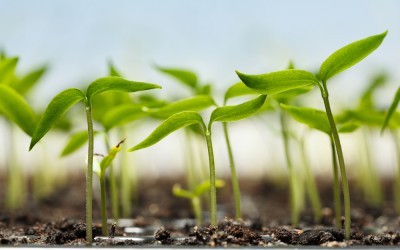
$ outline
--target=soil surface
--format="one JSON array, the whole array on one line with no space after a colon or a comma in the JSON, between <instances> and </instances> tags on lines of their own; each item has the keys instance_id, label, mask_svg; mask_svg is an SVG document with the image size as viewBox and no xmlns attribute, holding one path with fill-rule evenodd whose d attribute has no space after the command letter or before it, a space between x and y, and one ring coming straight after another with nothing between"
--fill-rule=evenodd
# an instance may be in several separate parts
<instances>
[{"instance_id":1,"label":"soil surface","mask_svg":"<svg viewBox=\"0 0 400 250\"><path fill-rule=\"evenodd\" d=\"M183 179L171 180L154 179L141 182L141 189L133 212L130 217L119 220L113 234L105 237L101 236L99 197L94 197L93 216L95 222L93 228L94 246L156 246L160 245L177 246L288 246L313 245L331 247L382 245L400 245L400 218L394 211L391 195L392 185L391 181L385 181L385 204L377 208L367 204L356 187L351 195L352 203L352 231L350 240L344 240L344 230L336 228L334 224L331 183L324 180L319 182L319 188L323 204L323 217L320 223L315 225L309 203L302 214L300 225L294 229L290 224L290 216L287 186L278 186L267 180L241 180L243 220L232 220L234 213L232 191L229 185L218 191L219 224L217 228L205 224L200 226L195 224L189 201L172 195L171 190L174 183L184 184ZM85 206L84 194L85 190L83 176L74 176L69 178L74 185L57 189L47 198L40 200L33 199L31 194L27 194L27 203L23 208L13 211L6 210L1 203L0 208L0 245L43 245L85 246L86 226L84 222ZM0 199L4 200L4 180L0 178ZM111 230L113 221L109 219L109 226ZM204 210L208 211L207 205L204 201ZM208 215L205 211L204 215L207 221Z\"/></svg>"}]
</instances>

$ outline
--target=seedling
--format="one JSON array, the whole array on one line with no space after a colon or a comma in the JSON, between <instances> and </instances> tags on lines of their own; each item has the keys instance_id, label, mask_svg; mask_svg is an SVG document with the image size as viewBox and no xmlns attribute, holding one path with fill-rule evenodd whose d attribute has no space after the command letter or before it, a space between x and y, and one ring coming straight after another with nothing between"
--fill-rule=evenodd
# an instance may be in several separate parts
<instances>
[{"instance_id":1,"label":"seedling","mask_svg":"<svg viewBox=\"0 0 400 250\"><path fill-rule=\"evenodd\" d=\"M102 232L103 236L107 236L108 234L107 216L106 201L106 180L105 176L107 168L109 168L116 156L120 151L121 149L121 145L124 143L125 139L121 141L116 145L117 146L112 147L107 155L103 157L103 158L99 165L96 161L94 167L94 172L99 176L101 191L101 207L102 227Z\"/></svg>"},{"instance_id":2,"label":"seedling","mask_svg":"<svg viewBox=\"0 0 400 250\"><path fill-rule=\"evenodd\" d=\"M153 145L171 133L181 128L196 124L200 125L202 133L206 140L209 159L210 177L209 176L210 186L210 203L211 225L216 226L217 222L217 217L216 180L215 172L214 155L212 141L211 130L213 122L228 122L237 121L254 115L261 107L264 103L266 98L264 94L255 99L238 105L232 106L219 107L213 110L207 126L198 112L190 111L186 111L175 114L171 116L157 127L148 137L138 144L130 149L129 150L130 152L148 147Z\"/></svg>"},{"instance_id":3,"label":"seedling","mask_svg":"<svg viewBox=\"0 0 400 250\"><path fill-rule=\"evenodd\" d=\"M87 244L91 245L93 240L92 233L92 188L94 142L93 137L92 102L93 98L98 94L108 91L135 92L158 88L161 88L158 85L140 82L129 81L119 77L104 77L96 80L90 84L85 92L79 89L73 88L67 89L61 92L52 99L47 108L43 116L39 122L33 134L30 146L30 150L34 147L39 140L55 125L70 108L80 101L84 102L86 112L88 132L88 158L86 182L86 230Z\"/></svg>"},{"instance_id":4,"label":"seedling","mask_svg":"<svg viewBox=\"0 0 400 250\"><path fill-rule=\"evenodd\" d=\"M189 199L191 202L197 225L202 225L203 218L202 217L201 200L201 196L210 190L210 181L208 180L202 182L196 186L195 186L194 190L188 190L182 189L180 185L179 184L175 184L172 189L173 194L178 197L185 198ZM222 188L225 184L224 180L219 180L217 179L215 184L217 189L218 188Z\"/></svg>"},{"instance_id":5,"label":"seedling","mask_svg":"<svg viewBox=\"0 0 400 250\"><path fill-rule=\"evenodd\" d=\"M27 134L31 136L36 125L36 116L29 105L25 100L30 91L38 82L46 70L46 67L41 67L29 72L25 75L21 76L16 74L15 70L19 60L17 57L7 57L3 51L0 61L0 83L1 89L0 114L18 126ZM23 172L17 161L16 149L14 145L16 128L10 123L6 123L9 130L6 134L9 134L10 138L8 146L9 152L6 154L9 155L8 170L9 175L7 184L6 205L8 209L13 210L22 206L25 199L26 187ZM44 186L48 183L41 183ZM41 175L45 174L43 171Z\"/></svg>"},{"instance_id":6,"label":"seedling","mask_svg":"<svg viewBox=\"0 0 400 250\"><path fill-rule=\"evenodd\" d=\"M249 75L241 73L237 71L239 78L250 88L262 94L271 95L286 91L291 89L309 85L315 85L319 87L329 122L339 163L342 180L342 184L345 210L345 238L349 240L351 223L350 212L350 197L344 158L340 140L331 109L329 98L329 94L327 86L327 80L339 73L347 69L356 64L366 57L380 46L388 31L352 43L338 50L332 54L321 64L318 75L302 70L285 70L259 75Z\"/></svg>"},{"instance_id":7,"label":"seedling","mask_svg":"<svg viewBox=\"0 0 400 250\"><path fill-rule=\"evenodd\" d=\"M396 110L400 101L400 87L399 87L396 92L394 97L385 117L385 118L383 125L382 124L381 135L390 124L390 122L396 121L397 122L400 120L397 113L396 114ZM398 194L398 190L400 190L400 148L399 139L397 134L394 130L392 133L397 151L398 160L397 158L398 164L398 168L395 181L394 188L394 194L395 206L398 213L400 213L400 195ZM397 115L396 119L392 119L392 118ZM399 127L399 125L396 126Z\"/></svg>"},{"instance_id":8,"label":"seedling","mask_svg":"<svg viewBox=\"0 0 400 250\"><path fill-rule=\"evenodd\" d=\"M281 107L286 111L297 121L317 130L321 131L329 136L332 152L334 188L333 187L334 196L334 200L335 222L337 227L341 229L341 204L340 197L339 176L337 162L337 157L334 145L334 142L328 120L325 112L318 110L310 108L292 106L281 104ZM351 121L350 123L340 124L339 132L343 132L348 133L353 131L359 127ZM315 189L315 183L314 186L308 186L308 190L309 189ZM306 175L310 175L310 173L306 173ZM313 192L310 190L309 193Z\"/></svg>"}]
</instances>

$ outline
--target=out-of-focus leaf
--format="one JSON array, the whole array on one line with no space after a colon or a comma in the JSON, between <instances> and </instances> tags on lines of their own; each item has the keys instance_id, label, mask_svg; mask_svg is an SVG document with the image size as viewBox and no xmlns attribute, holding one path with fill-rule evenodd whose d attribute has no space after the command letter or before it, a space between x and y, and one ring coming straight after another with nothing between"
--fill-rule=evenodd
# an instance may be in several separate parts
<instances>
[{"instance_id":1,"label":"out-of-focus leaf","mask_svg":"<svg viewBox=\"0 0 400 250\"><path fill-rule=\"evenodd\" d=\"M115 127L124 125L129 123L143 118L148 116L147 112L143 111L143 106L138 104L128 103L129 104L125 104L117 106L111 109L103 115L102 120L101 119L102 124L107 131Z\"/></svg>"},{"instance_id":2,"label":"out-of-focus leaf","mask_svg":"<svg viewBox=\"0 0 400 250\"><path fill-rule=\"evenodd\" d=\"M18 92L23 95L27 94L39 81L45 73L47 71L47 67L42 67L28 73L20 79L14 82L12 86Z\"/></svg>"},{"instance_id":3,"label":"out-of-focus leaf","mask_svg":"<svg viewBox=\"0 0 400 250\"><path fill-rule=\"evenodd\" d=\"M169 117L174 114L184 111L200 111L209 107L216 105L214 101L211 96L205 95L199 95L174 102L159 108L153 109L149 109L148 112L151 116L161 119L164 119Z\"/></svg>"},{"instance_id":4,"label":"out-of-focus leaf","mask_svg":"<svg viewBox=\"0 0 400 250\"><path fill-rule=\"evenodd\" d=\"M292 106L284 104L281 104L282 109L288 112L295 120L308 126L323 132L329 135L331 134L331 131L328 119L326 113L322 111L311 108L303 107Z\"/></svg>"},{"instance_id":5,"label":"out-of-focus leaf","mask_svg":"<svg viewBox=\"0 0 400 250\"><path fill-rule=\"evenodd\" d=\"M198 84L198 80L197 75L193 72L188 70L173 68L157 67L158 70L178 80L182 83L190 87L191 89L196 90Z\"/></svg>"},{"instance_id":6,"label":"out-of-focus leaf","mask_svg":"<svg viewBox=\"0 0 400 250\"><path fill-rule=\"evenodd\" d=\"M8 119L16 124L26 133L31 136L32 136L36 126L36 117L34 113L29 105L26 101L20 94L10 87L6 85L0 85L0 114L2 114Z\"/></svg>"}]
</instances>

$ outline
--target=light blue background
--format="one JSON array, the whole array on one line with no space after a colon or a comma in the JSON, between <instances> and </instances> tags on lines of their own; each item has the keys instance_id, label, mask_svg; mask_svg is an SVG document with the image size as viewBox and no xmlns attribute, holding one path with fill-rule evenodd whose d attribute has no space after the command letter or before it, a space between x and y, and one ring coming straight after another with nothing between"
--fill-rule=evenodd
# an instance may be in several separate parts
<instances>
[{"instance_id":1,"label":"light blue background","mask_svg":"<svg viewBox=\"0 0 400 250\"><path fill-rule=\"evenodd\" d=\"M369 1L363 0L352 1L346 0L325 1L313 0L300 1L222 0L185 1L181 0L154 0L138 1L118 0L114 1L96 0L73 1L69 0L0 0L0 45L10 55L17 55L21 57L19 68L23 73L34 65L49 64L52 68L36 93L44 103L63 88L82 86L107 73L107 60L111 59L126 77L133 80L149 81L161 84L167 93L178 86L170 79L154 70L153 64L191 69L198 73L202 81L215 83L215 88L221 92L238 80L234 72L235 68L246 73L262 73L285 68L289 60L293 59L298 68L316 71L323 60L331 53L350 42L388 30L388 35L380 48L354 69L337 78L336 82L350 82L353 89L345 93L355 93L375 71L384 69L392 75L392 83L400 83L399 67L400 55L400 1L392 0ZM350 85L341 83L337 88Z\"/></svg>"}]
</instances>

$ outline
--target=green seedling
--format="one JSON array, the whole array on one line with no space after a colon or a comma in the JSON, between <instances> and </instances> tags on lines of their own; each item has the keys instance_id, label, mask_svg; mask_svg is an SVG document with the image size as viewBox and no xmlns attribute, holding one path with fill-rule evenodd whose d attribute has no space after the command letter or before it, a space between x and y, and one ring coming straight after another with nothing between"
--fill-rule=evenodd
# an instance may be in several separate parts
<instances>
[{"instance_id":1,"label":"green seedling","mask_svg":"<svg viewBox=\"0 0 400 250\"><path fill-rule=\"evenodd\" d=\"M96 163L94 165L94 172L99 176L101 191L101 208L102 228L102 232L103 236L108 236L107 214L106 197L106 172L107 168L111 168L111 164L121 149L121 145L124 143L125 139L121 141L115 146L110 149L108 155L104 156L100 164Z\"/></svg>"},{"instance_id":2,"label":"green seedling","mask_svg":"<svg viewBox=\"0 0 400 250\"><path fill-rule=\"evenodd\" d=\"M249 75L241 73L237 71L239 78L249 87L261 94L272 95L280 93L295 88L303 86L314 85L319 87L325 108L326 114L328 118L335 147L338 158L342 182L342 186L344 199L345 215L345 238L349 240L351 223L350 210L350 197L344 158L340 140L331 109L329 98L329 94L327 86L327 81L332 77L356 64L366 57L380 46L388 31L384 33L368 37L364 39L349 44L330 55L321 65L317 76L307 71L294 69L290 70L285 70L259 75Z\"/></svg>"},{"instance_id":3,"label":"green seedling","mask_svg":"<svg viewBox=\"0 0 400 250\"><path fill-rule=\"evenodd\" d=\"M285 148L285 155L287 160L290 177L290 183L292 222L293 226L296 226L298 222L301 209L304 203L302 200L304 199L300 193L301 186L299 186L300 182L297 182L293 168L289 156L288 137L289 133L286 127L286 119L283 112L280 112L281 130ZM295 97L311 90L311 86L305 86L277 94L271 97L269 97L261 109L260 113L273 110L278 106L276 103L281 102L288 102ZM229 138L227 124L224 122L224 130L228 151L231 170L232 182L235 200L236 214L237 219L241 217L240 204L240 193L238 181L236 174L236 170ZM226 91L224 99L224 105L226 105L227 101L232 98L247 95L254 95L258 93L249 88L244 83L240 82L233 85ZM313 204L319 204L314 202L313 202Z\"/></svg>"},{"instance_id":4,"label":"green seedling","mask_svg":"<svg viewBox=\"0 0 400 250\"><path fill-rule=\"evenodd\" d=\"M286 111L297 121L301 123L305 124L311 128L316 129L328 135L330 139L330 141L332 152L334 188L333 187L334 196L334 200L335 222L337 227L341 228L341 207L340 194L339 175L337 163L337 156L334 145L334 141L332 135L331 130L328 119L325 112L311 108L291 106L285 104L281 104L282 109ZM343 132L348 133L353 131L358 128L357 124L352 123L354 122L348 122L350 123L340 124L339 132ZM307 182L310 184L307 187L309 194L314 195L318 195L312 190L316 190L316 185L311 182ZM306 176L310 176L311 172L308 167L306 170Z\"/></svg>"},{"instance_id":5,"label":"green seedling","mask_svg":"<svg viewBox=\"0 0 400 250\"><path fill-rule=\"evenodd\" d=\"M46 70L46 67L42 67L29 72L26 74L21 76L15 72L19 59L16 57L7 57L3 51L3 56L0 60L0 86L5 87L1 89L2 94L1 107L0 114L7 118L7 120L11 121L22 129L27 134L31 136L36 125L36 118L34 113L25 100L28 95L30 90L37 84ZM17 162L16 147L15 149L14 143L17 130L15 128L12 124L7 122L8 132L10 136L7 155L9 155L7 191L6 196L6 205L11 211L22 206L25 200L26 188L24 184L26 183L23 171ZM45 175L47 171L41 171L40 175ZM45 186L49 183L47 182L41 185Z\"/></svg>"},{"instance_id":6,"label":"green seedling","mask_svg":"<svg viewBox=\"0 0 400 250\"><path fill-rule=\"evenodd\" d=\"M211 93L211 84L201 84L198 79L197 75L193 72L189 70L182 69L176 68L156 67L159 71L168 75L179 81L181 83L186 86L191 90L194 95L210 95Z\"/></svg>"},{"instance_id":7,"label":"green seedling","mask_svg":"<svg viewBox=\"0 0 400 250\"><path fill-rule=\"evenodd\" d=\"M364 145L360 148L361 152L360 156L362 161L360 164L357 164L358 169L358 173L355 177L360 186L366 200L369 204L375 207L381 207L383 204L383 192L382 187L377 169L373 165L372 160L373 154L370 149L372 133L383 124L384 118L384 113L378 110L378 106L375 102L374 98L375 92L385 85L387 81L387 74L381 73L372 78L362 93L358 102L358 106L356 109L344 110L342 115L341 115L335 119L339 122L344 121L353 121L359 123L361 127L361 141L360 145Z\"/></svg>"},{"instance_id":8,"label":"green seedling","mask_svg":"<svg viewBox=\"0 0 400 250\"><path fill-rule=\"evenodd\" d=\"M390 123L396 122L400 121L400 119L399 115L396 111L397 108L400 101L400 88L399 86L394 96L391 104L386 114L381 130L381 134L384 134L383 133L388 126L390 126ZM395 206L398 213L400 213L400 195L398 194L398 190L400 190L400 148L399 137L397 133L397 131L392 131L392 134L397 152L397 163L398 167L394 185L394 196ZM399 126L400 125L395 126L398 128Z\"/></svg>"},{"instance_id":9,"label":"green seedling","mask_svg":"<svg viewBox=\"0 0 400 250\"><path fill-rule=\"evenodd\" d=\"M134 92L160 88L158 85L140 82L129 81L119 77L104 77L96 80L89 85L85 92L79 89L73 88L67 89L61 92L52 99L47 108L43 116L39 122L33 134L30 146L31 150L36 144L62 117L68 110L78 102L83 101L85 106L87 120L88 134L88 158L86 182L86 230L87 244L91 245L93 239L92 234L92 188L94 143L93 136L94 132L93 128L92 109L92 99L98 94L109 91Z\"/></svg>"},{"instance_id":10,"label":"green seedling","mask_svg":"<svg viewBox=\"0 0 400 250\"><path fill-rule=\"evenodd\" d=\"M213 110L207 126L198 112L190 111L186 111L175 114L170 117L158 126L148 137L138 144L130 149L129 150L130 152L152 146L171 133L181 128L196 124L200 125L202 133L206 140L209 159L209 164L210 174L209 178L210 182L210 203L211 225L216 226L217 222L217 216L216 181L215 171L214 156L212 141L212 134L211 130L213 122L231 122L240 120L252 116L261 108L265 101L266 97L264 94L255 99L238 105L232 106L219 107Z\"/></svg>"},{"instance_id":11,"label":"green seedling","mask_svg":"<svg viewBox=\"0 0 400 250\"><path fill-rule=\"evenodd\" d=\"M208 180L202 182L196 186L193 190L188 190L182 189L180 185L179 184L175 184L172 189L172 192L175 196L188 199L190 200L192 205L197 225L202 225L202 220L203 222L202 215L201 200L201 196L210 191L210 181ZM217 179L215 183L216 188L221 188L225 186L225 182L223 180L219 180Z\"/></svg>"}]
</instances>

